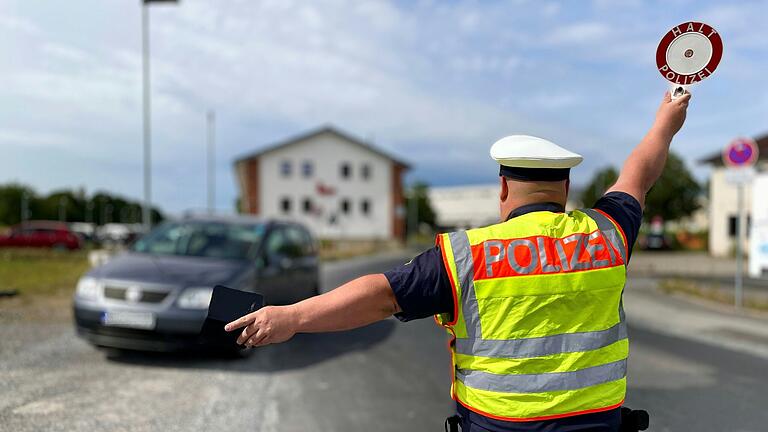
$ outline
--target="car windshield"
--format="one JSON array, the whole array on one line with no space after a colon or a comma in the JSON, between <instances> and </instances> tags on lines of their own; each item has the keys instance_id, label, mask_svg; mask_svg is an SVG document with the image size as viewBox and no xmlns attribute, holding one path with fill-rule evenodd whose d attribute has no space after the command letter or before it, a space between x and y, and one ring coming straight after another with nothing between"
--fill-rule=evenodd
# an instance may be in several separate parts
<instances>
[{"instance_id":1,"label":"car windshield","mask_svg":"<svg viewBox=\"0 0 768 432\"><path fill-rule=\"evenodd\" d=\"M264 229L263 224L241 224L217 222L193 222L186 221L165 223L137 241L133 247L134 251L144 253L166 255L206 257L225 259L247 259L252 257L263 235Z\"/></svg>"}]
</instances>

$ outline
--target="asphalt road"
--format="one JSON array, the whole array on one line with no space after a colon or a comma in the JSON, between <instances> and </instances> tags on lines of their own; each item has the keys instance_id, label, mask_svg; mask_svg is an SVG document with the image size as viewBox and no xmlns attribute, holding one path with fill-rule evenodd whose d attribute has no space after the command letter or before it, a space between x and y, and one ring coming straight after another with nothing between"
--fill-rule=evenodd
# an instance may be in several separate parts
<instances>
[{"instance_id":1,"label":"asphalt road","mask_svg":"<svg viewBox=\"0 0 768 432\"><path fill-rule=\"evenodd\" d=\"M231 360L197 355L121 354L106 355L75 337L69 321L55 320L38 322L17 318L1 320L0 333L0 431L60 431L85 430L134 431L246 430L262 431L443 431L442 423L453 407L448 397L449 363L444 334L430 319L404 324L390 319L357 331L320 335L299 335L286 344L261 348L249 359ZM632 327L628 406L650 410L653 431L768 431L766 360ZM357 275L381 270L403 259L363 259L327 265L324 271L325 290Z\"/></svg>"}]
</instances>

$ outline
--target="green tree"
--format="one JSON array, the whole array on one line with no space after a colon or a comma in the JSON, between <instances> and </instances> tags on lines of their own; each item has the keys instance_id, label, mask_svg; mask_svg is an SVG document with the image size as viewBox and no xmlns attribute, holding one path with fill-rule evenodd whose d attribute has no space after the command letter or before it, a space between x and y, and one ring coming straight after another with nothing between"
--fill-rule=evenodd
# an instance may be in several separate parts
<instances>
[{"instance_id":1,"label":"green tree","mask_svg":"<svg viewBox=\"0 0 768 432\"><path fill-rule=\"evenodd\" d=\"M666 221L677 220L690 215L700 207L698 199L702 190L701 185L697 183L681 158L675 154L670 152L665 168L660 178L646 197L644 216L646 220L650 220L655 216L660 216Z\"/></svg>"},{"instance_id":2,"label":"green tree","mask_svg":"<svg viewBox=\"0 0 768 432\"><path fill-rule=\"evenodd\" d=\"M674 153L670 152L667 162L660 178L652 188L646 197L644 213L644 220L650 220L655 216L660 216L666 221L678 220L690 215L699 208L698 200L703 188L697 183L681 158ZM591 181L581 194L581 199L584 206L592 206L618 178L618 172L611 166L596 173Z\"/></svg>"},{"instance_id":3,"label":"green tree","mask_svg":"<svg viewBox=\"0 0 768 432\"><path fill-rule=\"evenodd\" d=\"M608 189L615 183L618 178L618 173L616 169L612 167L607 167L597 172L587 186L582 192L580 196L583 206L589 207L595 204L599 198L603 196Z\"/></svg>"},{"instance_id":4,"label":"green tree","mask_svg":"<svg viewBox=\"0 0 768 432\"><path fill-rule=\"evenodd\" d=\"M100 192L89 198L84 191L62 190L55 191L46 196L39 196L29 187L17 184L0 185L0 225L12 225L20 222L22 217L22 205L26 200L27 218L37 220L62 220L68 222L92 222L100 225L108 222L131 223L141 223L141 204L106 192ZM165 217L157 208L153 207L152 212L153 223L161 222Z\"/></svg>"},{"instance_id":5,"label":"green tree","mask_svg":"<svg viewBox=\"0 0 768 432\"><path fill-rule=\"evenodd\" d=\"M31 213L36 196L35 191L26 186L13 183L4 186L0 186L0 225L12 225L20 222L22 214L22 204L25 200L24 196L26 193L27 210Z\"/></svg>"},{"instance_id":6,"label":"green tree","mask_svg":"<svg viewBox=\"0 0 768 432\"><path fill-rule=\"evenodd\" d=\"M69 190L61 190L53 192L45 197L36 199L34 203L34 218L38 219L70 221L83 221L84 217L85 203L83 198L79 196L74 192Z\"/></svg>"},{"instance_id":7,"label":"green tree","mask_svg":"<svg viewBox=\"0 0 768 432\"><path fill-rule=\"evenodd\" d=\"M428 192L428 184L421 182L416 182L411 187L406 200L406 205L407 219L409 230L414 229L414 219L416 219L419 225L426 224L434 228L436 224L436 217L429 201Z\"/></svg>"},{"instance_id":8,"label":"green tree","mask_svg":"<svg viewBox=\"0 0 768 432\"><path fill-rule=\"evenodd\" d=\"M115 222L122 223L140 223L142 214L141 205L137 202L129 201L118 196L112 195L105 192L99 192L91 198L93 221L98 224L102 224ZM157 208L153 207L152 210L152 224L160 222L165 218Z\"/></svg>"}]
</instances>

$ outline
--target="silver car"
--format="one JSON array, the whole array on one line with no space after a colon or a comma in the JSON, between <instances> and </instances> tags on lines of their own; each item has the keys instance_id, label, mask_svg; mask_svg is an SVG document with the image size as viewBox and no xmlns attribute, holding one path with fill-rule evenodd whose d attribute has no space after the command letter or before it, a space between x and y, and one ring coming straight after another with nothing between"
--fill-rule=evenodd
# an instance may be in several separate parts
<instances>
[{"instance_id":1,"label":"silver car","mask_svg":"<svg viewBox=\"0 0 768 432\"><path fill-rule=\"evenodd\" d=\"M74 317L78 334L96 346L139 350L170 351L200 345L199 334L206 315L213 287L218 284L241 290L261 293L268 304L283 304L292 303L317 294L319 286L318 259L316 241L303 226L288 222L259 220L245 217L229 218L198 218L163 223L134 243L130 250L91 270L79 280L74 298Z\"/></svg>"}]
</instances>

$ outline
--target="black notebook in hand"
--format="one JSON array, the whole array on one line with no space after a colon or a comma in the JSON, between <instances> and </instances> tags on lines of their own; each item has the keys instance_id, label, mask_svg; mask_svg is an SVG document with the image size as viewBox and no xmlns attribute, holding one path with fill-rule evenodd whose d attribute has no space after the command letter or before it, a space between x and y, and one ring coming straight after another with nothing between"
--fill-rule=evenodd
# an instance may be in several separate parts
<instances>
[{"instance_id":1,"label":"black notebook in hand","mask_svg":"<svg viewBox=\"0 0 768 432\"><path fill-rule=\"evenodd\" d=\"M242 347L235 342L243 329L239 329L231 332L223 330L226 324L263 307L263 296L260 294L232 289L218 284L213 290L207 316L201 330L201 338L203 342L208 344L229 346L233 348Z\"/></svg>"}]
</instances>

